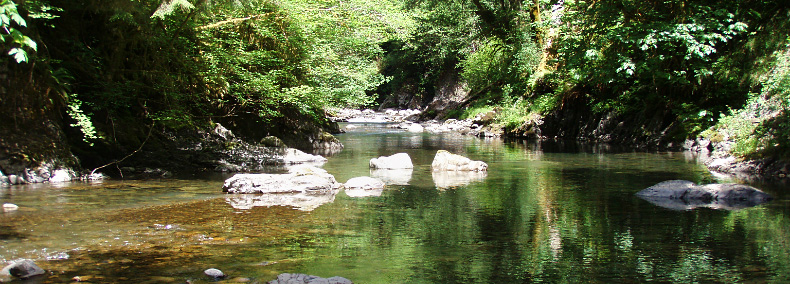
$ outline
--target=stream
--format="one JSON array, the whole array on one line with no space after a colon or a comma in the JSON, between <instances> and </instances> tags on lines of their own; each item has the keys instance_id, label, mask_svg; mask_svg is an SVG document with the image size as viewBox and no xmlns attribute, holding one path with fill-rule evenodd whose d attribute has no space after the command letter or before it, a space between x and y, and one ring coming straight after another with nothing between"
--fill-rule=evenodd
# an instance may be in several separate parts
<instances>
[{"instance_id":1,"label":"stream","mask_svg":"<svg viewBox=\"0 0 790 284\"><path fill-rule=\"evenodd\" d=\"M33 259L47 274L25 282L13 279L10 283L68 283L78 276L85 283L215 283L202 272L208 268L218 268L230 276L224 282L266 283L282 273L302 273L324 277L341 276L358 283L577 283L708 282L787 283L790 279L790 196L785 184L750 184L774 196L773 202L734 211L703 208L681 211L660 207L633 196L640 190L665 180L682 179L700 183L739 182L710 173L689 154L674 152L646 152L594 144L499 140L444 134L412 133L389 128L384 124L355 124L356 128L337 136L346 147L321 166L342 183L353 177L372 175L367 162L372 158L408 152L416 168L393 178L380 196L353 198L341 191L333 200L308 211L283 206L234 208L230 196L222 193L221 186L229 174L189 174L161 180L112 180L96 183L36 184L0 188L0 203L18 204L19 210L0 212L0 262L24 258ZM489 164L488 173L450 176L432 173L429 167L437 150L443 149ZM282 173L286 169L272 169L271 173Z\"/></svg>"}]
</instances>

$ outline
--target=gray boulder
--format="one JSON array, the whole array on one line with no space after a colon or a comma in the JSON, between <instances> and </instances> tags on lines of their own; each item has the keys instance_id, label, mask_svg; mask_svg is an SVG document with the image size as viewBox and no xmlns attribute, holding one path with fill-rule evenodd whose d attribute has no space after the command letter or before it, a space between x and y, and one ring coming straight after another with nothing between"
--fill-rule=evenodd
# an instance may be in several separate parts
<instances>
[{"instance_id":1,"label":"gray boulder","mask_svg":"<svg viewBox=\"0 0 790 284\"><path fill-rule=\"evenodd\" d=\"M455 154L453 154L445 150L439 150L436 154L431 166L433 171L487 171L488 165L481 161L473 161L468 158Z\"/></svg>"},{"instance_id":2,"label":"gray boulder","mask_svg":"<svg viewBox=\"0 0 790 284\"><path fill-rule=\"evenodd\" d=\"M656 205L666 208L676 210L688 210L701 207L705 207L717 209L734 210L755 206L773 200L772 196L751 186L739 184L716 184L698 185L692 182L683 180L672 180L659 183L636 193L637 196Z\"/></svg>"},{"instance_id":3,"label":"gray boulder","mask_svg":"<svg viewBox=\"0 0 790 284\"><path fill-rule=\"evenodd\" d=\"M223 191L229 193L295 193L314 192L336 193L342 185L336 181L334 177L322 169L310 166L298 166L290 169L288 174L237 174L226 180L223 186Z\"/></svg>"},{"instance_id":4,"label":"gray boulder","mask_svg":"<svg viewBox=\"0 0 790 284\"><path fill-rule=\"evenodd\" d=\"M267 282L270 284L353 284L353 282L345 278L337 276L329 278L324 278L316 276L304 274L298 274L285 273L278 275L277 279Z\"/></svg>"},{"instance_id":5,"label":"gray boulder","mask_svg":"<svg viewBox=\"0 0 790 284\"><path fill-rule=\"evenodd\" d=\"M39 267L31 260L24 259L26 260L19 260L12 263L3 268L0 272L0 276L8 276L8 275L22 279L24 279L39 275L45 274L45 271Z\"/></svg>"},{"instance_id":6,"label":"gray boulder","mask_svg":"<svg viewBox=\"0 0 790 284\"><path fill-rule=\"evenodd\" d=\"M389 156L383 156L378 158L374 158L369 161L370 168L379 169L411 169L414 167L409 155L406 153L399 153Z\"/></svg>"}]
</instances>

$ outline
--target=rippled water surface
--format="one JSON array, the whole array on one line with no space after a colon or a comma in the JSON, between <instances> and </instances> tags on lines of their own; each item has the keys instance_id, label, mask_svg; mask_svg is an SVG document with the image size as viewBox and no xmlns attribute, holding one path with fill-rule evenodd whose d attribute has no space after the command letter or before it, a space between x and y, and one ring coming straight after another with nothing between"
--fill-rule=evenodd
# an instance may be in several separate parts
<instances>
[{"instance_id":1,"label":"rippled water surface","mask_svg":"<svg viewBox=\"0 0 790 284\"><path fill-rule=\"evenodd\" d=\"M201 271L215 266L231 276L225 282L268 282L281 273L303 273L325 277L342 276L359 283L508 283L713 282L784 283L790 281L790 204L786 187L776 184L752 184L777 197L773 202L736 211L705 209L671 211L635 197L634 192L668 179L685 179L700 183L733 181L714 176L683 153L649 153L612 149L605 146L489 140L449 135L412 134L388 129L378 125L365 125L338 136L347 147L322 166L342 183L353 177L373 175L389 180L390 185L380 195L353 199L343 192L310 212L282 206L234 208L232 199L221 193L222 175L197 175L179 179L0 187L0 203L16 203L20 210L0 213L0 262L27 257L49 272L32 283L64 283L76 276L93 283L213 283ZM454 175L431 173L430 162L440 148L489 163L488 174ZM399 173L370 172L368 159L401 152L410 154L416 169Z\"/></svg>"}]
</instances>

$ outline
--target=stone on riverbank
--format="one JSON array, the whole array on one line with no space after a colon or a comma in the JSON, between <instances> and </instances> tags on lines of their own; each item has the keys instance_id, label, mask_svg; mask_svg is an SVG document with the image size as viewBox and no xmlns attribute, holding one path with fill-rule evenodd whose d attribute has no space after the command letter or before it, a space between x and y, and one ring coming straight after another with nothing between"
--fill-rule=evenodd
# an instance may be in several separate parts
<instances>
[{"instance_id":1,"label":"stone on riverbank","mask_svg":"<svg viewBox=\"0 0 790 284\"><path fill-rule=\"evenodd\" d=\"M268 282L268 284L353 284L353 282L345 278L337 276L329 278L324 278L316 276L304 274L298 274L285 273L278 275L277 279Z\"/></svg>"},{"instance_id":2,"label":"stone on riverbank","mask_svg":"<svg viewBox=\"0 0 790 284\"><path fill-rule=\"evenodd\" d=\"M680 210L685 210L700 207L708 207L718 209L722 209L733 210L758 205L773 200L772 196L751 186L739 184L716 184L698 185L690 181L680 180L672 180L659 183L636 193L637 196L659 206L671 209Z\"/></svg>"},{"instance_id":3,"label":"stone on riverbank","mask_svg":"<svg viewBox=\"0 0 790 284\"><path fill-rule=\"evenodd\" d=\"M409 169L413 168L413 164L410 157L407 153L399 153L389 156L383 156L378 158L374 158L369 161L370 168L379 169Z\"/></svg>"},{"instance_id":4,"label":"stone on riverbank","mask_svg":"<svg viewBox=\"0 0 790 284\"><path fill-rule=\"evenodd\" d=\"M488 165L481 161L473 161L468 158L455 154L453 154L445 150L439 150L436 154L431 166L433 171L487 171Z\"/></svg>"},{"instance_id":5,"label":"stone on riverbank","mask_svg":"<svg viewBox=\"0 0 790 284\"><path fill-rule=\"evenodd\" d=\"M22 279L24 279L39 275L45 274L45 271L39 267L31 260L26 259L24 260L19 260L12 263L3 268L0 272L0 276L13 276Z\"/></svg>"},{"instance_id":6,"label":"stone on riverbank","mask_svg":"<svg viewBox=\"0 0 790 284\"><path fill-rule=\"evenodd\" d=\"M337 182L333 176L322 169L310 166L298 166L290 169L288 174L237 174L226 180L223 186L223 191L229 193L289 193L312 192L337 192L342 184Z\"/></svg>"}]
</instances>

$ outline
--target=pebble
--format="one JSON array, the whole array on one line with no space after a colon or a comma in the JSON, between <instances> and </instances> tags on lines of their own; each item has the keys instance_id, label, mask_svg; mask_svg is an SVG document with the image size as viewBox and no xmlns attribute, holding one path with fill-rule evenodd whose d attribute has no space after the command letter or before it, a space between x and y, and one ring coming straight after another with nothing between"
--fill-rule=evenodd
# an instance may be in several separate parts
<instances>
[{"instance_id":1,"label":"pebble","mask_svg":"<svg viewBox=\"0 0 790 284\"><path fill-rule=\"evenodd\" d=\"M221 270L213 268L212 268L204 270L204 274L205 274L210 277L217 279L225 278L227 275L222 272Z\"/></svg>"},{"instance_id":2,"label":"pebble","mask_svg":"<svg viewBox=\"0 0 790 284\"><path fill-rule=\"evenodd\" d=\"M10 203L4 203L2 207L3 209L3 211L14 211L18 209L19 207L17 205Z\"/></svg>"}]
</instances>

